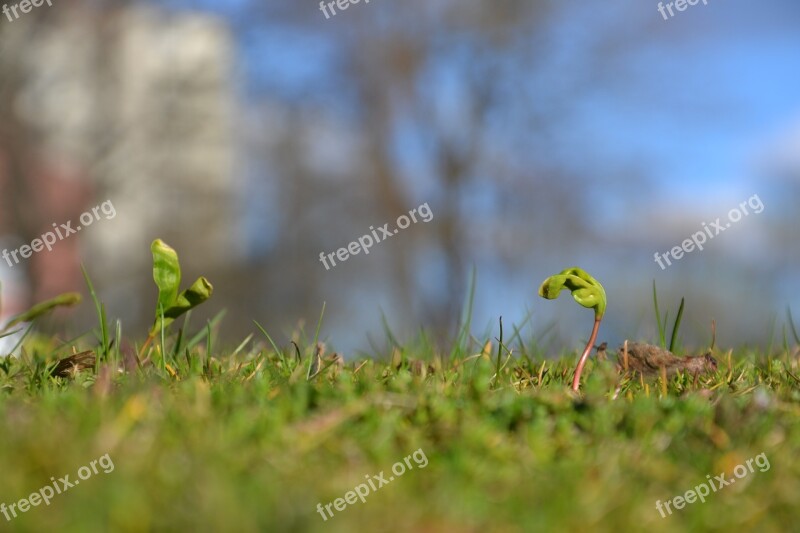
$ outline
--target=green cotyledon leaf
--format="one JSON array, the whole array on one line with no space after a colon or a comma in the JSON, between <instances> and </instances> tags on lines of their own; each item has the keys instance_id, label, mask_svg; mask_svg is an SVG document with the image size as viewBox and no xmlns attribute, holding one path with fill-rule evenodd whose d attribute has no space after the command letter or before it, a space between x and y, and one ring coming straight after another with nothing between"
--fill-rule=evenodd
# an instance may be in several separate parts
<instances>
[{"instance_id":1,"label":"green cotyledon leaf","mask_svg":"<svg viewBox=\"0 0 800 533\"><path fill-rule=\"evenodd\" d=\"M157 239L151 244L151 249L153 257L153 277L158 289L158 300L156 310L156 315L160 315L160 309L168 309L175 304L178 295L181 278L181 272L178 257L176 251L161 240Z\"/></svg>"},{"instance_id":2,"label":"green cotyledon leaf","mask_svg":"<svg viewBox=\"0 0 800 533\"><path fill-rule=\"evenodd\" d=\"M563 271L544 280L539 289L539 296L548 299L556 299L562 290L566 289L570 290L576 302L585 307L594 309L596 318L602 318L606 308L606 297L604 289L600 283L585 271L577 267L573 267Z\"/></svg>"},{"instance_id":3,"label":"green cotyledon leaf","mask_svg":"<svg viewBox=\"0 0 800 533\"><path fill-rule=\"evenodd\" d=\"M165 318L175 319L191 309L199 305L209 299L213 292L213 287L209 281L204 277L200 277L190 288L180 293L174 305L165 310L164 314Z\"/></svg>"},{"instance_id":4,"label":"green cotyledon leaf","mask_svg":"<svg viewBox=\"0 0 800 533\"><path fill-rule=\"evenodd\" d=\"M210 298L213 292L213 287L209 281L204 277L200 277L192 286L179 294L174 305L164 310L164 316L163 327L167 327L176 319L185 313L201 304ZM159 313L151 333L157 333L162 328L160 312Z\"/></svg>"}]
</instances>

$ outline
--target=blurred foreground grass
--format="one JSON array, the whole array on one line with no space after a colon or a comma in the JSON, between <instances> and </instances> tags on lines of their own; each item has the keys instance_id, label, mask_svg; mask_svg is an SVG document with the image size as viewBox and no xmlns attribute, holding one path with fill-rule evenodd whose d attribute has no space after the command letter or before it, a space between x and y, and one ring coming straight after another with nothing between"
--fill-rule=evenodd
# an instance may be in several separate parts
<instances>
[{"instance_id":1,"label":"blurred foreground grass","mask_svg":"<svg viewBox=\"0 0 800 533\"><path fill-rule=\"evenodd\" d=\"M568 391L575 360L506 359L496 380L497 363L490 351L451 357L412 347L396 350L393 362L366 360L342 363L328 357L317 366L312 350L276 352L257 343L210 358L200 343L171 360L165 371L150 362L124 373L114 359L67 378L49 377L47 364L55 340L28 341L25 358L5 360L0 371L0 502L10 505L68 474L73 481L79 468L108 453L114 470L97 475L10 521L0 515L0 531L413 531L417 532L550 531L786 530L800 518L800 464L795 457L800 444L800 408L795 355L769 359L750 352L716 353L721 365L716 375L698 378L679 374L667 383L630 380L612 401L618 378L610 364L588 364L582 398ZM735 466L764 452L771 468L754 472L663 519L654 505L678 496L724 471L729 479ZM414 468L325 521L317 510L383 471L388 480L393 464L421 449L429 463Z\"/></svg>"}]
</instances>

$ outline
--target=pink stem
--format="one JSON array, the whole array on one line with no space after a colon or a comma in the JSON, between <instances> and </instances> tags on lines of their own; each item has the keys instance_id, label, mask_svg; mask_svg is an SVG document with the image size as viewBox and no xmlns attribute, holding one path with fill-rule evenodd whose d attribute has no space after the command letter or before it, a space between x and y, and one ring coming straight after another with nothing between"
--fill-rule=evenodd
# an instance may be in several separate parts
<instances>
[{"instance_id":1,"label":"pink stem","mask_svg":"<svg viewBox=\"0 0 800 533\"><path fill-rule=\"evenodd\" d=\"M595 320L591 336L579 361L576 368L572 386L573 391L579 391L580 383L580 378L584 367L594 345L598 332L601 319L602 318L598 317Z\"/></svg>"}]
</instances>

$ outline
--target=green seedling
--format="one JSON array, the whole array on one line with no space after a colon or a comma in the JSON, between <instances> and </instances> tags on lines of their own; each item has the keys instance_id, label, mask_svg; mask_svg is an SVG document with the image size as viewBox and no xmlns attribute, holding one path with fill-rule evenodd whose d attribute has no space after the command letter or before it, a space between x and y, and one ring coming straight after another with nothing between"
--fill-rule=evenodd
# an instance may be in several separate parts
<instances>
[{"instance_id":1,"label":"green seedling","mask_svg":"<svg viewBox=\"0 0 800 533\"><path fill-rule=\"evenodd\" d=\"M140 358L153 340L160 333L161 337L162 357L162 370L166 365L166 355L164 351L164 339L166 329L179 317L209 299L213 291L213 285L204 277L200 277L186 290L179 292L181 279L181 269L176 251L160 239L156 239L151 246L153 258L153 277L158 290L158 296L155 321L145 342L140 351Z\"/></svg>"},{"instance_id":2,"label":"green seedling","mask_svg":"<svg viewBox=\"0 0 800 533\"><path fill-rule=\"evenodd\" d=\"M596 340L600 323L605 312L607 302L604 289L601 284L585 271L577 267L573 267L563 271L544 280L539 289L539 296L548 299L556 299L562 290L566 289L570 290L575 301L584 307L594 309L595 317L592 333L581 357L576 367L572 385L572 389L577 392L580 386L580 378L583 369Z\"/></svg>"},{"instance_id":3,"label":"green seedling","mask_svg":"<svg viewBox=\"0 0 800 533\"><path fill-rule=\"evenodd\" d=\"M186 290L179 292L181 277L181 269L176 251L161 240L157 239L150 245L153 256L153 276L158 289L158 298L155 323L150 332L150 338L167 328L176 319L188 311L201 304L211 297L213 290L211 283L204 277L200 277Z\"/></svg>"}]
</instances>

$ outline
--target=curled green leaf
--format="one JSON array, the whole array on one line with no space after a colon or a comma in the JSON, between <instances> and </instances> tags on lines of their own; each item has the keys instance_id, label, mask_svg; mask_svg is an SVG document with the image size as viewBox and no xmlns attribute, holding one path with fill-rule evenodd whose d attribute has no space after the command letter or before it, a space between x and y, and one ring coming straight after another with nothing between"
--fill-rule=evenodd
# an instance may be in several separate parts
<instances>
[{"instance_id":1,"label":"curled green leaf","mask_svg":"<svg viewBox=\"0 0 800 533\"><path fill-rule=\"evenodd\" d=\"M175 304L165 310L164 317L175 319L191 309L199 305L209 299L213 292L213 287L209 281L204 277L200 277L190 288L182 292L178 297Z\"/></svg>"},{"instance_id":2,"label":"curled green leaf","mask_svg":"<svg viewBox=\"0 0 800 533\"><path fill-rule=\"evenodd\" d=\"M596 318L600 319L604 315L606 307L606 297L604 289L600 283L585 271L577 267L573 267L563 271L544 280L539 289L539 296L548 299L556 299L562 290L569 289L575 301L584 307L594 309Z\"/></svg>"}]
</instances>

